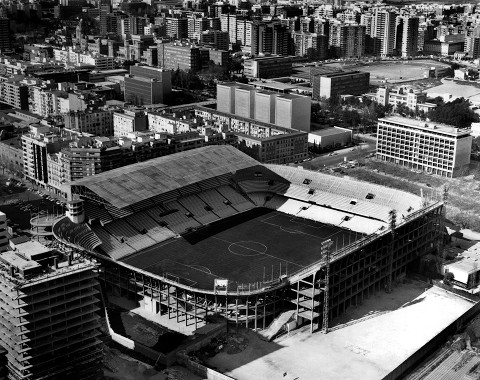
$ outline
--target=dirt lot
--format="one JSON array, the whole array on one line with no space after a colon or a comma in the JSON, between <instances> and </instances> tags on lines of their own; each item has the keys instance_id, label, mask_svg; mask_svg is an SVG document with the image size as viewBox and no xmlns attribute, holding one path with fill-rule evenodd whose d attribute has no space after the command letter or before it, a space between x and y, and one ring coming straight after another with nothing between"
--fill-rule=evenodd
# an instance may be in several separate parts
<instances>
[{"instance_id":1,"label":"dirt lot","mask_svg":"<svg viewBox=\"0 0 480 380\"><path fill-rule=\"evenodd\" d=\"M349 169L346 173L346 175L368 182L374 183L385 186L392 187L419 195L422 189L424 196L442 200L444 186L448 186L448 195L447 218L456 224L463 228L469 228L476 231L480 231L480 181L479 170L475 168L475 175L453 179L431 175L424 173L416 173L406 168L374 159L370 160L366 160L364 167Z\"/></svg>"},{"instance_id":2,"label":"dirt lot","mask_svg":"<svg viewBox=\"0 0 480 380\"><path fill-rule=\"evenodd\" d=\"M104 375L106 380L200 380L200 378L182 367L176 366L159 371L155 370L152 366L132 358L115 349L105 347Z\"/></svg>"}]
</instances>

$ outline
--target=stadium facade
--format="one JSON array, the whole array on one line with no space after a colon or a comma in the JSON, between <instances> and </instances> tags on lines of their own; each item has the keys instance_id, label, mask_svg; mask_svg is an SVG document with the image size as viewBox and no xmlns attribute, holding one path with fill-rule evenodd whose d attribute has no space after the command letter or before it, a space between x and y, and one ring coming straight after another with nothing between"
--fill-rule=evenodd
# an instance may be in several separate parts
<instances>
[{"instance_id":1,"label":"stadium facade","mask_svg":"<svg viewBox=\"0 0 480 380\"><path fill-rule=\"evenodd\" d=\"M278 314L289 309L298 323L311 323L312 330L321 326L376 292L390 289L392 281L403 276L422 256L437 252L442 238L443 202L367 183L286 166L261 164L231 146L210 146L155 159L121 168L70 183L65 190L69 195L67 215L52 226L56 239L97 259L102 267L100 278L108 292L135 300L139 306L182 323L198 326L208 322L210 317L219 316L254 329L265 329Z\"/></svg>"}]
</instances>

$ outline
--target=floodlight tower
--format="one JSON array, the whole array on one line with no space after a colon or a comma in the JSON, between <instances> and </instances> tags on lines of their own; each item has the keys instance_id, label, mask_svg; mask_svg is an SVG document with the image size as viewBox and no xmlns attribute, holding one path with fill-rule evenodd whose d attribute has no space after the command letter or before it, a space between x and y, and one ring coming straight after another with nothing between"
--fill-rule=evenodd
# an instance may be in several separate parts
<instances>
[{"instance_id":1,"label":"floodlight tower","mask_svg":"<svg viewBox=\"0 0 480 380\"><path fill-rule=\"evenodd\" d=\"M322 255L325 259L325 269L326 267L325 276L324 300L323 309L323 322L322 333L328 333L329 313L329 286L330 264L330 258L332 242L329 238L328 240L321 242L321 249Z\"/></svg>"}]
</instances>

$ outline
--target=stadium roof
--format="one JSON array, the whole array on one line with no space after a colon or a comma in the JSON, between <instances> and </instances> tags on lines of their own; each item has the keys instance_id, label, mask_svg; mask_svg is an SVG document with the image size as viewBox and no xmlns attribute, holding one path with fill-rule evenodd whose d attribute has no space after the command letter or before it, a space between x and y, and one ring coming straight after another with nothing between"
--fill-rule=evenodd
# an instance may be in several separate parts
<instances>
[{"instance_id":1,"label":"stadium roof","mask_svg":"<svg viewBox=\"0 0 480 380\"><path fill-rule=\"evenodd\" d=\"M84 186L95 193L109 203L118 208L123 208L149 198L207 179L226 174L257 165L257 161L231 146L209 146L170 155L123 167L78 180L69 184L71 186Z\"/></svg>"}]
</instances>

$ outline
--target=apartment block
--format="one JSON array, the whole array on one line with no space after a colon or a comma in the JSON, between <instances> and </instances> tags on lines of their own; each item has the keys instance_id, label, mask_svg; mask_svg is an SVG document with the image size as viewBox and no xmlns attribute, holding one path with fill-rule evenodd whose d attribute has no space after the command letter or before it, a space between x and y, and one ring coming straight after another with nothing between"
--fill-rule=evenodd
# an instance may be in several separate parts
<instances>
[{"instance_id":1,"label":"apartment block","mask_svg":"<svg viewBox=\"0 0 480 380\"><path fill-rule=\"evenodd\" d=\"M377 158L433 174L449 177L456 177L467 174L469 169L472 139L469 129L460 129L448 125L432 122L426 122L408 118L394 116L378 119L377 138Z\"/></svg>"},{"instance_id":2,"label":"apartment block","mask_svg":"<svg viewBox=\"0 0 480 380\"><path fill-rule=\"evenodd\" d=\"M238 140L237 148L263 163L282 164L303 160L308 157L308 133L296 132L289 134L285 134L264 138L260 138L242 134L237 134Z\"/></svg>"},{"instance_id":3,"label":"apartment block","mask_svg":"<svg viewBox=\"0 0 480 380\"><path fill-rule=\"evenodd\" d=\"M178 69L186 71L192 70L197 71L201 70L202 66L200 51L198 47L187 45L165 44L158 44L158 63L161 67L174 70Z\"/></svg>"},{"instance_id":4,"label":"apartment block","mask_svg":"<svg viewBox=\"0 0 480 380\"><path fill-rule=\"evenodd\" d=\"M7 81L5 82L0 82L0 102L7 104L15 108L24 110L28 110L29 106L28 101L29 91L27 85L23 83L12 81Z\"/></svg>"},{"instance_id":5,"label":"apartment block","mask_svg":"<svg viewBox=\"0 0 480 380\"><path fill-rule=\"evenodd\" d=\"M0 253L0 269L2 273L0 277L0 307L2 311L0 315L0 342L7 352L9 379L21 380L34 379L103 379L102 365L103 354L99 337L99 306L97 273L95 265L86 259L71 255L67 257L35 241L29 241L14 245L13 250Z\"/></svg>"},{"instance_id":6,"label":"apartment block","mask_svg":"<svg viewBox=\"0 0 480 380\"><path fill-rule=\"evenodd\" d=\"M34 125L30 127L30 132L26 134L22 135L23 161L23 167L25 178L43 187L48 187L49 177L48 179L47 155L58 152L63 148L68 146L71 141L73 141L74 137L65 133L61 134L58 130L54 130L47 126Z\"/></svg>"},{"instance_id":7,"label":"apartment block","mask_svg":"<svg viewBox=\"0 0 480 380\"><path fill-rule=\"evenodd\" d=\"M0 213L0 252L2 252L6 251L9 247L9 241L8 236L9 238L7 227L7 217L5 213L1 212Z\"/></svg>"},{"instance_id":8,"label":"apartment block","mask_svg":"<svg viewBox=\"0 0 480 380\"><path fill-rule=\"evenodd\" d=\"M144 111L141 109L124 109L126 110L114 112L113 116L114 132L115 137L127 136L127 134L131 132L146 131L147 129L147 118Z\"/></svg>"},{"instance_id":9,"label":"apartment block","mask_svg":"<svg viewBox=\"0 0 480 380\"><path fill-rule=\"evenodd\" d=\"M98 110L88 109L83 111L75 111L64 114L65 129L72 130L81 133L86 133L98 136L113 136L113 110L96 109Z\"/></svg>"}]
</instances>

